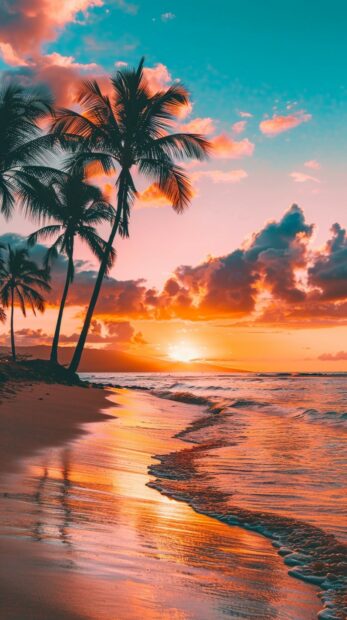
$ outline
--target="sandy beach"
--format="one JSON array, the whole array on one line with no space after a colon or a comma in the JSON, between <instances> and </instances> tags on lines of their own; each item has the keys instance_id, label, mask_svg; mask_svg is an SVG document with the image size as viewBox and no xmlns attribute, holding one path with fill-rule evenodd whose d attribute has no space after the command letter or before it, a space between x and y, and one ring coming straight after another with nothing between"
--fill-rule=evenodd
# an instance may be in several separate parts
<instances>
[{"instance_id":1,"label":"sandy beach","mask_svg":"<svg viewBox=\"0 0 347 620\"><path fill-rule=\"evenodd\" d=\"M4 620L63 620L88 619L183 618L211 620L227 617L249 619L314 620L320 607L316 588L289 577L283 562L266 538L238 527L232 527L195 512L186 504L167 498L148 486L148 467L154 463L152 455L179 449L184 445L182 440L173 438L173 434L201 415L199 408L158 399L149 394L126 390L118 392L40 384L22 387L17 395L4 400L1 406L1 435L0 540L2 559L0 576L1 616Z\"/></svg>"},{"instance_id":2,"label":"sandy beach","mask_svg":"<svg viewBox=\"0 0 347 620\"><path fill-rule=\"evenodd\" d=\"M80 435L84 432L80 426L85 423L103 420L107 416L100 411L106 404L107 391L70 386L68 387L53 384L35 383L16 383L7 383L0 394L0 470L1 474L11 471L18 466L20 460L38 450L53 446L59 445Z\"/></svg>"}]
</instances>

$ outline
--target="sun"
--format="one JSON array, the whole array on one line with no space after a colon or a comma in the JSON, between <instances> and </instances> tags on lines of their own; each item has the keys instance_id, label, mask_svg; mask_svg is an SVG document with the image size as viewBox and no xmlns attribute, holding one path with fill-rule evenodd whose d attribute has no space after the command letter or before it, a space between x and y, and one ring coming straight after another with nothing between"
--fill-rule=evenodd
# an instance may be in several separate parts
<instances>
[{"instance_id":1,"label":"sun","mask_svg":"<svg viewBox=\"0 0 347 620\"><path fill-rule=\"evenodd\" d=\"M184 342L174 344L170 345L168 352L170 359L181 362L188 363L195 359L199 357L199 353L196 347L190 343Z\"/></svg>"}]
</instances>

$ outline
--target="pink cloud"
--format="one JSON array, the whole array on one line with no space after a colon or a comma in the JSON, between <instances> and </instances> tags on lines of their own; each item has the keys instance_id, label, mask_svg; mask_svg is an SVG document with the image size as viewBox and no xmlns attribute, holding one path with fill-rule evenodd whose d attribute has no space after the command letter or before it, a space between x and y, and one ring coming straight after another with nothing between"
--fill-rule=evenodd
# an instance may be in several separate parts
<instances>
[{"instance_id":1,"label":"pink cloud","mask_svg":"<svg viewBox=\"0 0 347 620\"><path fill-rule=\"evenodd\" d=\"M238 169L234 170L226 171L217 170L213 170L199 171L191 175L194 180L198 180L202 178L207 178L213 181L213 183L238 183L244 179L248 177L248 175L246 171L242 169Z\"/></svg>"},{"instance_id":2,"label":"pink cloud","mask_svg":"<svg viewBox=\"0 0 347 620\"><path fill-rule=\"evenodd\" d=\"M240 111L238 112L240 117L243 118L252 118L253 116L252 114L246 111Z\"/></svg>"},{"instance_id":3,"label":"pink cloud","mask_svg":"<svg viewBox=\"0 0 347 620\"><path fill-rule=\"evenodd\" d=\"M173 81L172 77L168 69L165 65L161 63L157 63L154 67L144 67L144 74L147 81L149 87L151 91L155 92L159 90L166 90L170 85Z\"/></svg>"},{"instance_id":4,"label":"pink cloud","mask_svg":"<svg viewBox=\"0 0 347 620\"><path fill-rule=\"evenodd\" d=\"M240 159L244 157L252 156L255 148L254 144L246 138L240 141L234 140L226 134L221 134L215 137L211 140L213 148L213 155L215 158L236 159Z\"/></svg>"},{"instance_id":5,"label":"pink cloud","mask_svg":"<svg viewBox=\"0 0 347 620\"><path fill-rule=\"evenodd\" d=\"M321 183L319 179L313 176L303 173L293 171L295 172L290 173L289 177L293 178L294 182L301 183L303 183L309 181L317 183Z\"/></svg>"},{"instance_id":6,"label":"pink cloud","mask_svg":"<svg viewBox=\"0 0 347 620\"><path fill-rule=\"evenodd\" d=\"M309 160L304 163L304 166L310 169L319 170L321 167L320 163L318 161L314 160Z\"/></svg>"},{"instance_id":7,"label":"pink cloud","mask_svg":"<svg viewBox=\"0 0 347 620\"><path fill-rule=\"evenodd\" d=\"M25 66L29 66L30 63L23 58L17 54L10 43L5 43L0 41L0 55L5 63L13 67Z\"/></svg>"},{"instance_id":8,"label":"pink cloud","mask_svg":"<svg viewBox=\"0 0 347 620\"><path fill-rule=\"evenodd\" d=\"M89 9L94 7L103 5L103 0L11 0L11 2L1 3L0 10L0 43L9 44L18 56L33 55L39 52L44 42L55 40L58 32L68 23L75 22L79 13L87 14Z\"/></svg>"},{"instance_id":9,"label":"pink cloud","mask_svg":"<svg viewBox=\"0 0 347 620\"><path fill-rule=\"evenodd\" d=\"M95 70L98 68L97 63L89 63L85 64L77 62L73 56L64 56L54 51L53 53L43 56L41 62L43 66L54 66L59 67L79 69L84 71Z\"/></svg>"},{"instance_id":10,"label":"pink cloud","mask_svg":"<svg viewBox=\"0 0 347 620\"><path fill-rule=\"evenodd\" d=\"M196 118L183 125L180 126L180 131L191 133L205 134L208 135L215 131L215 126L212 118L207 117L205 118Z\"/></svg>"},{"instance_id":11,"label":"pink cloud","mask_svg":"<svg viewBox=\"0 0 347 620\"><path fill-rule=\"evenodd\" d=\"M51 89L57 104L61 106L68 106L76 101L76 96L82 80L88 77L96 78L104 91L109 90L109 83L106 75L98 73L96 65L92 64L88 65L84 65L75 61L73 57L59 57L58 64L54 64L50 58L47 63L47 57L42 57L38 62L34 70L33 74L28 81L29 83L33 81L47 83ZM23 81L25 82L25 76Z\"/></svg>"},{"instance_id":12,"label":"pink cloud","mask_svg":"<svg viewBox=\"0 0 347 620\"><path fill-rule=\"evenodd\" d=\"M234 134L238 135L244 132L247 125L247 121L243 120L241 121L235 122L232 126L232 130Z\"/></svg>"},{"instance_id":13,"label":"pink cloud","mask_svg":"<svg viewBox=\"0 0 347 620\"><path fill-rule=\"evenodd\" d=\"M262 133L270 137L275 136L279 134L294 128L305 122L311 120L312 115L304 113L303 111L298 111L297 113L290 115L285 116L283 115L275 115L270 119L263 120L260 124L259 127Z\"/></svg>"}]
</instances>

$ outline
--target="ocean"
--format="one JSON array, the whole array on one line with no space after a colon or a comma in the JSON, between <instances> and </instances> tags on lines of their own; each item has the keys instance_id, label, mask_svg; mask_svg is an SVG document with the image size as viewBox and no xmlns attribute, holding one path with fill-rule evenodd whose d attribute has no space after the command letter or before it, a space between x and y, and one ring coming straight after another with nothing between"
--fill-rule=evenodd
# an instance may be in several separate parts
<instances>
[{"instance_id":1,"label":"ocean","mask_svg":"<svg viewBox=\"0 0 347 620\"><path fill-rule=\"evenodd\" d=\"M322 586L323 599L338 615L320 615L321 618L346 617L347 523L346 477L347 471L347 373L308 374L265 373L221 374L134 374L90 373L82 376L98 383L145 390L160 398L177 402L176 414L179 419L181 403L200 406L201 416L177 435L188 445L184 450L154 456L160 462L151 466L148 473L154 478L149 484L164 494L188 503L197 511L229 523L241 525L269 536L283 557L291 575Z\"/></svg>"}]
</instances>

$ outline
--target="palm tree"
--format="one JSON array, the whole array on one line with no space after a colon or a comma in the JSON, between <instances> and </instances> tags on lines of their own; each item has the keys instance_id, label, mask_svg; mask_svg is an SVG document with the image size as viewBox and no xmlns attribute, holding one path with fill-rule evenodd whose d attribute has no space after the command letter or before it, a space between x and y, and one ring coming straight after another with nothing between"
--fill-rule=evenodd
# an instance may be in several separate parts
<instances>
[{"instance_id":1,"label":"palm tree","mask_svg":"<svg viewBox=\"0 0 347 620\"><path fill-rule=\"evenodd\" d=\"M5 322L6 318L6 314L3 308L1 306L0 309L0 322ZM3 265L3 259L1 253L5 248L4 244L0 243L0 267L4 266Z\"/></svg>"},{"instance_id":2,"label":"palm tree","mask_svg":"<svg viewBox=\"0 0 347 620\"><path fill-rule=\"evenodd\" d=\"M16 361L16 355L14 329L14 308L16 303L18 303L24 316L26 316L26 304L29 304L34 314L36 314L36 309L43 313L45 305L43 296L40 291L49 291L50 287L49 283L50 277L48 268L42 269L34 261L29 258L28 250L23 248L12 248L8 244L8 256L0 266L0 299L2 306L11 308L10 323L12 356L14 361Z\"/></svg>"},{"instance_id":3,"label":"palm tree","mask_svg":"<svg viewBox=\"0 0 347 620\"><path fill-rule=\"evenodd\" d=\"M80 174L68 175L64 174L53 183L55 199L47 205L46 216L53 218L58 223L44 226L29 236L28 243L33 246L39 239L55 238L54 242L48 251L46 257L46 265L61 252L67 256L67 268L65 284L62 296L52 346L50 360L54 363L58 363L58 346L63 314L69 288L74 278L74 245L76 237L84 241L98 259L102 260L105 251L106 243L95 231L95 226L104 222L111 223L114 217L114 208L104 199L100 189L85 182ZM109 256L109 267L111 267L114 256L113 251Z\"/></svg>"},{"instance_id":4,"label":"palm tree","mask_svg":"<svg viewBox=\"0 0 347 620\"><path fill-rule=\"evenodd\" d=\"M118 170L116 185L118 194L116 214L110 236L108 240L78 343L70 367L72 371L77 371L108 262L108 258L117 232L128 237L130 208L137 193L132 174L133 167L140 173L153 179L159 189L170 201L175 211L181 213L189 204L192 194L190 182L183 169L174 162L175 158L182 160L190 158L203 159L209 155L210 143L199 134L170 133L180 108L189 102L187 90L181 85L176 84L166 90L152 94L144 76L142 59L137 69L120 70L110 81L111 97L102 93L97 81L84 82L79 94L79 102L82 107L82 112L65 109L57 111L52 127L52 133L66 149L74 151L68 162L70 169L81 170L88 168L108 174Z\"/></svg>"},{"instance_id":5,"label":"palm tree","mask_svg":"<svg viewBox=\"0 0 347 620\"><path fill-rule=\"evenodd\" d=\"M52 143L52 137L42 135L38 122L51 113L51 100L49 96L34 90L25 89L21 85L3 82L0 88L0 210L7 219L12 214L16 198L20 199L25 208L30 211L32 207L36 210L40 209L45 195L45 184L36 184L36 178L44 180L50 169L42 165L35 165L43 155L47 154L47 149Z\"/></svg>"}]
</instances>

